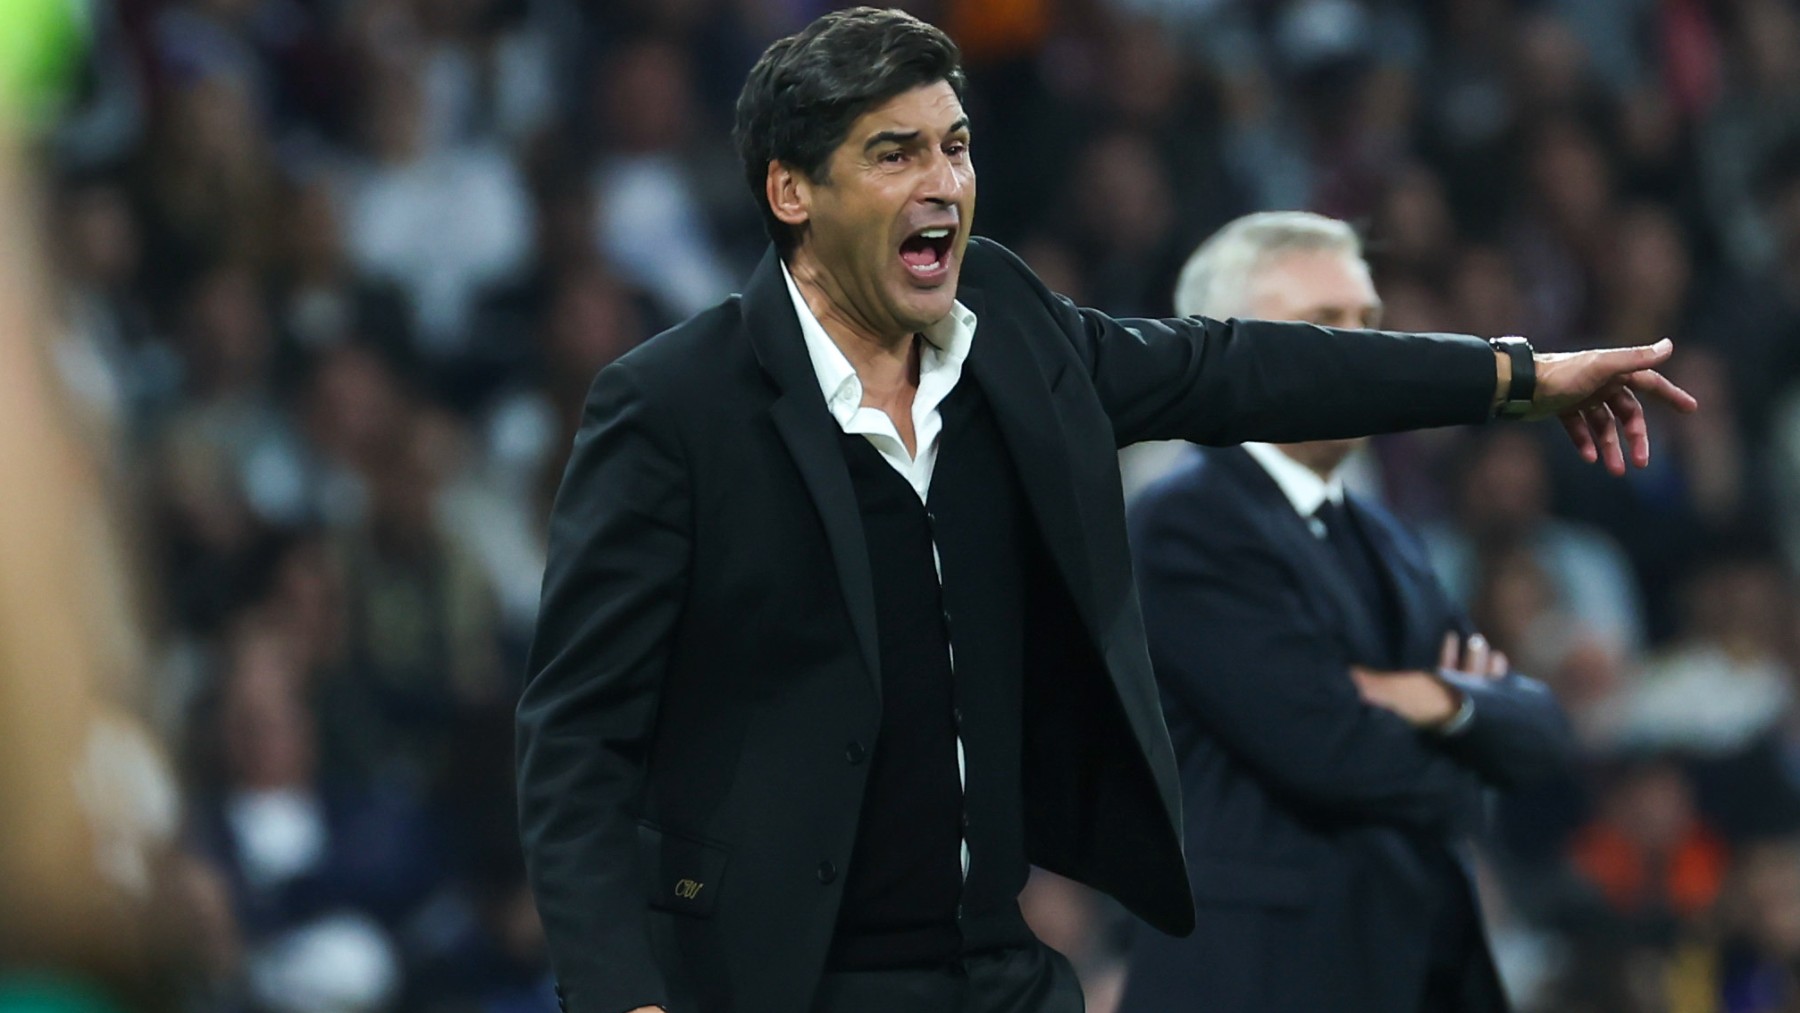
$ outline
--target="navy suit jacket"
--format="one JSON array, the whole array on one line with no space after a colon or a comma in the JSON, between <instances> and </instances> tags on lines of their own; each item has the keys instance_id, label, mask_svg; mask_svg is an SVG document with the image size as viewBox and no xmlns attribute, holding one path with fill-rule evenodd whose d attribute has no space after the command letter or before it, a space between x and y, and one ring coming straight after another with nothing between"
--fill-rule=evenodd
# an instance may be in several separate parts
<instances>
[{"instance_id":1,"label":"navy suit jacket","mask_svg":"<svg viewBox=\"0 0 1800 1013\"><path fill-rule=\"evenodd\" d=\"M1362 702L1347 672L1353 664L1385 669L1393 657L1378 605L1364 601L1330 545L1314 535L1270 475L1244 449L1195 450L1192 457L1134 504L1130 526L1149 645L1182 780L1187 851L1198 925L1188 940L1137 934L1123 1012L1203 1010L1213 1013L1410 1013L1422 997L1435 915L1451 891L1472 889L1461 863L1445 856L1479 813L1482 786L1509 786L1556 768L1568 752L1567 725L1547 689L1520 675L1458 683L1475 704L1471 723L1449 738L1416 730L1396 715ZM1399 661L1405 669L1434 669L1446 630L1470 631L1466 619L1443 593L1418 543L1385 510L1352 496L1346 502L1380 557L1399 606ZM1507 1008L1485 946L1468 955L1464 1008L1477 1012Z\"/></svg>"}]
</instances>

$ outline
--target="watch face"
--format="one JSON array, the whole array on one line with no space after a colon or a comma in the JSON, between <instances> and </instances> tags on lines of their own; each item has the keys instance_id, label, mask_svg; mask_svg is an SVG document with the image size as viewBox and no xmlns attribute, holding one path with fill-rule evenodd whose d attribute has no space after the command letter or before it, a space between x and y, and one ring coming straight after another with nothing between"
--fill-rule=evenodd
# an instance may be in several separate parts
<instances>
[{"instance_id":1,"label":"watch face","mask_svg":"<svg viewBox=\"0 0 1800 1013\"><path fill-rule=\"evenodd\" d=\"M1503 400L1494 413L1496 419L1518 419L1529 414L1534 398L1536 382L1534 352L1528 341L1521 336L1509 335L1490 339L1490 347L1506 355L1511 367L1509 384Z\"/></svg>"}]
</instances>

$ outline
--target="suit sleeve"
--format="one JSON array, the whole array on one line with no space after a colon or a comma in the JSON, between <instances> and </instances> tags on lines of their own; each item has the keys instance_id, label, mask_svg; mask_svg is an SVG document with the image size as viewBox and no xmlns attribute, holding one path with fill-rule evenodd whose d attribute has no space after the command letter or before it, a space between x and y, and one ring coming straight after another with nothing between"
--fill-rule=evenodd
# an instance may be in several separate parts
<instances>
[{"instance_id":1,"label":"suit sleeve","mask_svg":"<svg viewBox=\"0 0 1800 1013\"><path fill-rule=\"evenodd\" d=\"M1466 697L1472 707L1470 722L1456 733L1440 739L1441 750L1497 788L1514 788L1553 775L1568 766L1575 753L1574 735L1564 712L1547 685L1513 671L1499 679L1487 679L1452 671L1440 671L1440 676Z\"/></svg>"},{"instance_id":2,"label":"suit sleeve","mask_svg":"<svg viewBox=\"0 0 1800 1013\"><path fill-rule=\"evenodd\" d=\"M517 710L519 812L526 863L565 1006L569 1013L614 1013L666 1001L665 986L651 952L645 898L638 870L636 814L663 677L684 593L690 556L691 494L674 430L659 422L626 363L615 363L596 378L551 517L547 572L527 678Z\"/></svg>"},{"instance_id":3,"label":"suit sleeve","mask_svg":"<svg viewBox=\"0 0 1800 1013\"><path fill-rule=\"evenodd\" d=\"M1469 723L1454 733L1437 738L1440 749L1494 787L1510 789L1559 773L1572 762L1576 749L1574 735L1562 707L1545 684L1513 671L1499 679L1487 679L1441 669L1438 674L1467 698L1472 709ZM1430 581L1431 590L1449 618L1447 631L1454 631L1465 640L1479 631L1463 609L1453 602L1436 577L1428 551L1409 528L1368 515L1387 526L1390 535L1417 571Z\"/></svg>"},{"instance_id":4,"label":"suit sleeve","mask_svg":"<svg viewBox=\"0 0 1800 1013\"><path fill-rule=\"evenodd\" d=\"M1218 447L1249 441L1288 442L1351 437L1435 426L1480 423L1488 419L1496 380L1494 353L1484 340L1469 336L1330 329L1307 324L1194 317L1159 320L1113 318L1053 294L1015 255L996 245L994 249L1025 278L1050 310L1086 368L1113 426L1118 447L1149 440L1182 439Z\"/></svg>"},{"instance_id":5,"label":"suit sleeve","mask_svg":"<svg viewBox=\"0 0 1800 1013\"><path fill-rule=\"evenodd\" d=\"M1301 595L1296 575L1234 517L1208 517L1186 501L1162 499L1145 504L1135 517L1135 544L1147 635L1158 679L1169 705L1181 707L1278 792L1324 814L1438 832L1465 819L1470 776L1461 766L1398 716L1362 702L1348 674L1351 662L1342 639L1312 615Z\"/></svg>"}]
</instances>

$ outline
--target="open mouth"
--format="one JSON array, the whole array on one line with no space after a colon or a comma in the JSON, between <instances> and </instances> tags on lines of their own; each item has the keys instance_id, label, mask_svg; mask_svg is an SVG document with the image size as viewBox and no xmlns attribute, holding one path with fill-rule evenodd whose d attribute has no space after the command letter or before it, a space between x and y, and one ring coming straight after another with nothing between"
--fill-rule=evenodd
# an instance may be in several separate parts
<instances>
[{"instance_id":1,"label":"open mouth","mask_svg":"<svg viewBox=\"0 0 1800 1013\"><path fill-rule=\"evenodd\" d=\"M914 278L925 280L937 280L947 274L956 230L950 227L941 226L922 229L907 237L900 247L900 258Z\"/></svg>"}]
</instances>

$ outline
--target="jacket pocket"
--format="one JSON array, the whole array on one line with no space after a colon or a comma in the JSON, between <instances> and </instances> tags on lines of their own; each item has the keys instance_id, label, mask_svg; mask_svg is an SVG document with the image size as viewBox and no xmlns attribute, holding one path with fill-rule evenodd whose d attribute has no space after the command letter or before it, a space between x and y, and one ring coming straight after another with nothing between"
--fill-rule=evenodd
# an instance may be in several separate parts
<instances>
[{"instance_id":1,"label":"jacket pocket","mask_svg":"<svg viewBox=\"0 0 1800 1013\"><path fill-rule=\"evenodd\" d=\"M698 917L710 917L714 911L729 852L723 845L692 835L666 829L640 819L638 829L640 862L643 872L649 905L654 909Z\"/></svg>"},{"instance_id":2,"label":"jacket pocket","mask_svg":"<svg viewBox=\"0 0 1800 1013\"><path fill-rule=\"evenodd\" d=\"M1311 905L1314 895L1312 876L1303 868L1227 859L1196 858L1188 864L1195 902L1203 906L1245 906L1290 909L1299 909Z\"/></svg>"}]
</instances>

